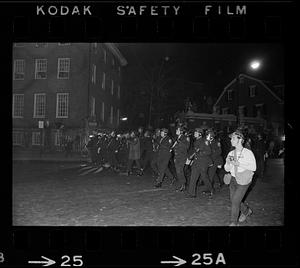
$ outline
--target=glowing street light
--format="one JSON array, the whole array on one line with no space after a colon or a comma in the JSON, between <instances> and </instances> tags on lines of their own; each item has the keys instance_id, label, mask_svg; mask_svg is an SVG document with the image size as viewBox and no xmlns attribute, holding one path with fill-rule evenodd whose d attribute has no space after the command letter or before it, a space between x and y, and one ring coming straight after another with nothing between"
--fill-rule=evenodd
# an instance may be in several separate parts
<instances>
[{"instance_id":1,"label":"glowing street light","mask_svg":"<svg viewBox=\"0 0 300 268\"><path fill-rule=\"evenodd\" d=\"M123 117L119 119L122 121L127 121L129 119L127 117Z\"/></svg>"},{"instance_id":2,"label":"glowing street light","mask_svg":"<svg viewBox=\"0 0 300 268\"><path fill-rule=\"evenodd\" d=\"M261 61L256 60L254 62L253 60L250 64L251 69L256 70L259 68L260 68L261 63L259 62Z\"/></svg>"}]
</instances>

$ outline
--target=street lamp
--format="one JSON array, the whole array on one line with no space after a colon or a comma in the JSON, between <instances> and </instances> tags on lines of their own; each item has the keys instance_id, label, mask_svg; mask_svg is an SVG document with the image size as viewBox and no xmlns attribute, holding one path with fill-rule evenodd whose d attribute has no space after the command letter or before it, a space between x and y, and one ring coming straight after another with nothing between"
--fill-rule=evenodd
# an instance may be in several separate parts
<instances>
[{"instance_id":1,"label":"street lamp","mask_svg":"<svg viewBox=\"0 0 300 268\"><path fill-rule=\"evenodd\" d=\"M236 78L237 84L237 114L236 118L237 122L237 127L239 127L240 122L240 118L239 113L240 115L239 104L239 99L240 83L241 82L240 79L241 73L239 73ZM256 71L261 67L261 61L259 60L254 60L250 62L249 65L248 65L251 70Z\"/></svg>"}]
</instances>

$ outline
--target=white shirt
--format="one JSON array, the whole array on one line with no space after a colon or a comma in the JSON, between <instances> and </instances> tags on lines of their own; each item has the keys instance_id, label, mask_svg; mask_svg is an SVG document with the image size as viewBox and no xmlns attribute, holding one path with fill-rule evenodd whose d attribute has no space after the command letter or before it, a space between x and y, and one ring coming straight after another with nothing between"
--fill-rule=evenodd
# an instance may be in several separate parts
<instances>
[{"instance_id":1,"label":"white shirt","mask_svg":"<svg viewBox=\"0 0 300 268\"><path fill-rule=\"evenodd\" d=\"M243 148L242 151L236 152L237 161L239 162L239 166L237 168L237 172L242 172L246 170L255 171L256 171L256 160L254 155L252 151L246 148ZM245 185L249 184L252 180L252 177L245 181L235 177L235 169L233 164L229 164L226 162L224 166L224 169L229 172L230 172L232 176L236 178L238 184ZM228 153L227 159L229 156L234 157L234 151L236 150L233 150Z\"/></svg>"}]
</instances>

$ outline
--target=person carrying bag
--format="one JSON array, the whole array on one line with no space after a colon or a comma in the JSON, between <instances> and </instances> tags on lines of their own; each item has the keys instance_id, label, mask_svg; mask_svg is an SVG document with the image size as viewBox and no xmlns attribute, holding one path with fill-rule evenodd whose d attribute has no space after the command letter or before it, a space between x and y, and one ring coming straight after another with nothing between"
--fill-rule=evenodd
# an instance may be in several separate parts
<instances>
[{"instance_id":1,"label":"person carrying bag","mask_svg":"<svg viewBox=\"0 0 300 268\"><path fill-rule=\"evenodd\" d=\"M227 154L226 162L223 168L231 174L225 174L224 179L225 183L229 184L230 195L231 205L231 222L229 226L238 226L238 222L244 222L248 216L252 214L252 210L246 205L243 199L252 181L253 175L256 168L256 161L254 155L252 151L248 149L243 147L244 136L240 131L236 131L230 135L231 139L231 145L236 148Z\"/></svg>"}]
</instances>

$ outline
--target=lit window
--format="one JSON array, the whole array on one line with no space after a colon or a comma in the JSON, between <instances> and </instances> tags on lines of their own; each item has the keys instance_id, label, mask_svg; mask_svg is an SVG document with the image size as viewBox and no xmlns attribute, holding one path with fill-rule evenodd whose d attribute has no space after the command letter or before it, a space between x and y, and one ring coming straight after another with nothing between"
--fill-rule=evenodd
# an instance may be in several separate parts
<instances>
[{"instance_id":1,"label":"lit window","mask_svg":"<svg viewBox=\"0 0 300 268\"><path fill-rule=\"evenodd\" d=\"M24 107L24 94L13 94L13 110L12 115L13 113L13 118L21 118L23 117Z\"/></svg>"},{"instance_id":2,"label":"lit window","mask_svg":"<svg viewBox=\"0 0 300 268\"><path fill-rule=\"evenodd\" d=\"M70 65L70 58L59 58L58 61L58 73L57 78L60 79L69 79Z\"/></svg>"},{"instance_id":3,"label":"lit window","mask_svg":"<svg viewBox=\"0 0 300 268\"><path fill-rule=\"evenodd\" d=\"M47 77L47 59L36 59L35 62L35 79L46 79Z\"/></svg>"},{"instance_id":4,"label":"lit window","mask_svg":"<svg viewBox=\"0 0 300 268\"><path fill-rule=\"evenodd\" d=\"M14 60L14 66L13 79L16 80L23 80L25 76L25 61L22 59L17 59L19 60Z\"/></svg>"},{"instance_id":5,"label":"lit window","mask_svg":"<svg viewBox=\"0 0 300 268\"><path fill-rule=\"evenodd\" d=\"M57 93L56 111L56 118L68 118L69 102L69 93Z\"/></svg>"},{"instance_id":6,"label":"lit window","mask_svg":"<svg viewBox=\"0 0 300 268\"><path fill-rule=\"evenodd\" d=\"M43 118L45 117L46 105L46 94L44 93L37 93L39 94L34 94L34 118Z\"/></svg>"}]
</instances>

